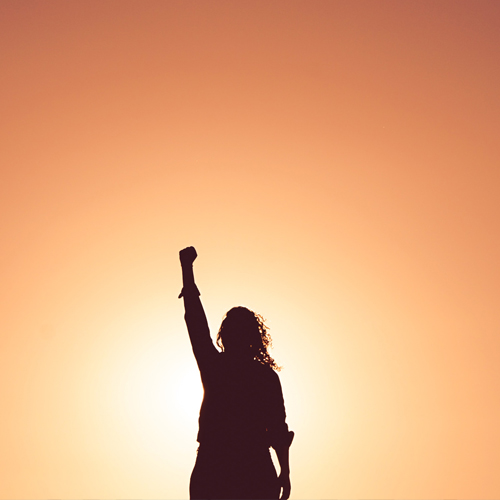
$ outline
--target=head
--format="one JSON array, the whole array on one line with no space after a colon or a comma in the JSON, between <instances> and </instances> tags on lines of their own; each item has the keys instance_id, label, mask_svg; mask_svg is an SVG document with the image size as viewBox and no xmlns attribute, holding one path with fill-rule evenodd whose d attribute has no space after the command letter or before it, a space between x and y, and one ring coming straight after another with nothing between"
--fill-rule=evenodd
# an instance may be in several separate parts
<instances>
[{"instance_id":1,"label":"head","mask_svg":"<svg viewBox=\"0 0 500 500\"><path fill-rule=\"evenodd\" d=\"M264 319L259 315L244 307L239 306L233 308L228 312L223 320L217 336L217 345L225 352L233 356L243 358L254 359L278 371L279 368L272 357L268 354L268 348L272 347L271 338L264 323Z\"/></svg>"}]
</instances>

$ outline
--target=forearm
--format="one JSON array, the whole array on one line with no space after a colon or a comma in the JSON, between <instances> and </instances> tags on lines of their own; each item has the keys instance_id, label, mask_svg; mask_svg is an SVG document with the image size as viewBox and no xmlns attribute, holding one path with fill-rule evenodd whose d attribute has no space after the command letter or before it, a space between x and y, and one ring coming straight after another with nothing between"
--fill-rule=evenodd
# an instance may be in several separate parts
<instances>
[{"instance_id":1,"label":"forearm","mask_svg":"<svg viewBox=\"0 0 500 500\"><path fill-rule=\"evenodd\" d=\"M290 475L289 456L289 445L283 445L279 446L275 450L277 455L280 466L280 470L281 470L280 474Z\"/></svg>"},{"instance_id":2,"label":"forearm","mask_svg":"<svg viewBox=\"0 0 500 500\"><path fill-rule=\"evenodd\" d=\"M290 470L289 461L289 449L294 438L295 433L292 431L287 431L281 435L279 439L272 445L276 452L278 459L280 465L281 473L289 474Z\"/></svg>"},{"instance_id":3,"label":"forearm","mask_svg":"<svg viewBox=\"0 0 500 500\"><path fill-rule=\"evenodd\" d=\"M182 273L183 287L181 292L178 298L184 297L189 294L190 295L194 293L199 296L200 294L198 289L195 283L194 277L193 264L181 264Z\"/></svg>"},{"instance_id":4,"label":"forearm","mask_svg":"<svg viewBox=\"0 0 500 500\"><path fill-rule=\"evenodd\" d=\"M291 430L288 434L287 439L273 447L275 448L280 466L279 482L281 490L280 500L286 500L290 497L291 487L290 477L289 454L289 449L294 436L294 434Z\"/></svg>"},{"instance_id":5,"label":"forearm","mask_svg":"<svg viewBox=\"0 0 500 500\"><path fill-rule=\"evenodd\" d=\"M188 264L189 265L182 265L183 288L179 297L183 296L185 312L185 318L189 333L191 338L206 334L209 334L208 322L199 296L200 294L195 282L194 275L193 266Z\"/></svg>"}]
</instances>

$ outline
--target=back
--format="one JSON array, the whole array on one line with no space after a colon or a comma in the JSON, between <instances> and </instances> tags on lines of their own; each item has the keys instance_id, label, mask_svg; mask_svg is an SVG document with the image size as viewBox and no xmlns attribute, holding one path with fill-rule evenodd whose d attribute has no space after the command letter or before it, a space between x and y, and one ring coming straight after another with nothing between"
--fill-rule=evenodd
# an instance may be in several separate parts
<instances>
[{"instance_id":1,"label":"back","mask_svg":"<svg viewBox=\"0 0 500 500\"><path fill-rule=\"evenodd\" d=\"M232 358L225 353L219 353L200 368L204 392L204 396L200 412L198 440L201 443L211 443L225 444L229 446L237 445L257 447L268 447L288 431L281 387L278 376L270 367L253 360L244 360Z\"/></svg>"}]
</instances>

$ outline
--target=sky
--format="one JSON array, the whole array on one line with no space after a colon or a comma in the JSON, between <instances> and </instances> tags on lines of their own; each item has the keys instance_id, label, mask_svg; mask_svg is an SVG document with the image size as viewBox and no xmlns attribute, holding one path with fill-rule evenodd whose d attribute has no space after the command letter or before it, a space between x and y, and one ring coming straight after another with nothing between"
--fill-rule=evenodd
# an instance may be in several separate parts
<instances>
[{"instance_id":1,"label":"sky","mask_svg":"<svg viewBox=\"0 0 500 500\"><path fill-rule=\"evenodd\" d=\"M228 308L244 305L266 317L280 371L289 427L297 433L290 452L292 499L344 498L463 499L500 497L500 308L499 224L500 168L500 3L493 1L315 1L51 1L0 0L0 384L0 498L188 499L188 481L196 456L197 416L203 392L183 319L179 249L192 245L198 250L195 272L213 336Z\"/></svg>"}]
</instances>

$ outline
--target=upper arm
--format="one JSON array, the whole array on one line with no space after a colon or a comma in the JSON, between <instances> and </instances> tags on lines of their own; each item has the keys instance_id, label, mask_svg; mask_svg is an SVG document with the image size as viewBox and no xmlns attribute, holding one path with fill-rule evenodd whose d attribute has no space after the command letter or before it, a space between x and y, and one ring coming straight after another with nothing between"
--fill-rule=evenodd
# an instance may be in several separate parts
<instances>
[{"instance_id":1,"label":"upper arm","mask_svg":"<svg viewBox=\"0 0 500 500\"><path fill-rule=\"evenodd\" d=\"M185 319L193 351L200 370L214 359L218 352L213 343L211 338L207 320L200 300L199 295L184 295L185 313Z\"/></svg>"},{"instance_id":2,"label":"upper arm","mask_svg":"<svg viewBox=\"0 0 500 500\"><path fill-rule=\"evenodd\" d=\"M286 422L286 415L283 396L282 389L278 374L271 370L271 375L269 378L269 399L268 406L269 410L268 421L268 430L270 434L271 443L274 448L285 442L288 438L288 426Z\"/></svg>"}]
</instances>

